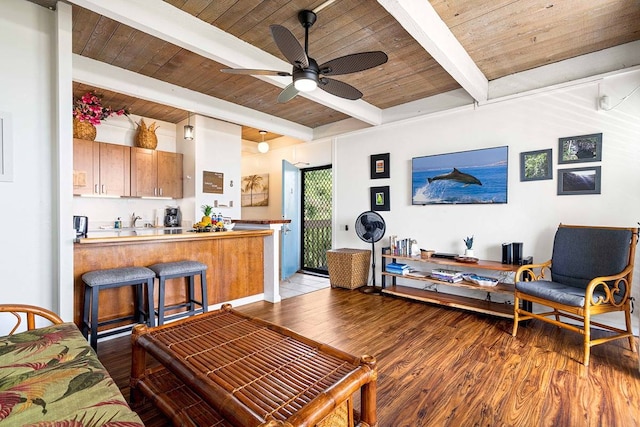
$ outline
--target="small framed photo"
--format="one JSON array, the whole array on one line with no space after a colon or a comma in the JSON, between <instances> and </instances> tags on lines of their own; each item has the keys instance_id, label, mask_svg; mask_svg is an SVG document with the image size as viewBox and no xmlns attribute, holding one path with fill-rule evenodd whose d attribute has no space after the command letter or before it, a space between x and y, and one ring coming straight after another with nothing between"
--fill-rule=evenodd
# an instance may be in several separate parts
<instances>
[{"instance_id":1,"label":"small framed photo","mask_svg":"<svg viewBox=\"0 0 640 427\"><path fill-rule=\"evenodd\" d=\"M564 169L558 169L558 195L572 195L595 194L601 194L601 169L600 165L595 167L591 167Z\"/></svg>"},{"instance_id":2,"label":"small framed photo","mask_svg":"<svg viewBox=\"0 0 640 427\"><path fill-rule=\"evenodd\" d=\"M389 166L390 155L389 153L370 155L370 179L389 178L390 176L390 164Z\"/></svg>"},{"instance_id":3,"label":"small framed photo","mask_svg":"<svg viewBox=\"0 0 640 427\"><path fill-rule=\"evenodd\" d=\"M559 156L558 163L562 164L602 161L602 133L597 134L583 135L563 138L559 138Z\"/></svg>"},{"instance_id":4,"label":"small framed photo","mask_svg":"<svg viewBox=\"0 0 640 427\"><path fill-rule=\"evenodd\" d=\"M539 151L522 152L520 155L520 181L524 181L547 180L552 179L552 149L538 150Z\"/></svg>"},{"instance_id":5,"label":"small framed photo","mask_svg":"<svg viewBox=\"0 0 640 427\"><path fill-rule=\"evenodd\" d=\"M379 187L370 187L371 209L373 211L390 211L389 186L383 186Z\"/></svg>"}]
</instances>

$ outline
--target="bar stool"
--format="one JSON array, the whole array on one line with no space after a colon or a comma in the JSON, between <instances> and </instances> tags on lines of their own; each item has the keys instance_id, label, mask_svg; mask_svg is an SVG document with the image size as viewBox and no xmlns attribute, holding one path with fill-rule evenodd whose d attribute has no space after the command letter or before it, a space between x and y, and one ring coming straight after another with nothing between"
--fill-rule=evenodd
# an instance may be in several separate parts
<instances>
[{"instance_id":1,"label":"bar stool","mask_svg":"<svg viewBox=\"0 0 640 427\"><path fill-rule=\"evenodd\" d=\"M87 338L89 330L91 331L90 345L96 351L98 338L117 334L132 329L134 323L145 323L150 327L154 326L153 290L155 273L146 267L124 267L91 271L82 275L82 279L85 285L84 307L81 333ZM98 321L99 299L99 290L122 287L123 286L135 286L135 310L133 316L127 316L100 322ZM99 327L124 321L130 319L133 323L129 328L118 328L98 333ZM146 292L147 306L145 311L145 286Z\"/></svg>"},{"instance_id":2,"label":"bar stool","mask_svg":"<svg viewBox=\"0 0 640 427\"><path fill-rule=\"evenodd\" d=\"M206 275L207 265L196 261L186 261L159 263L147 267L154 272L159 280L159 287L158 308L157 312L158 318L158 325L163 325L165 320L171 320L176 318L194 315L194 314L208 311L207 292ZM188 277L189 286L187 300L186 302L167 306L164 305L165 295L165 279ZM200 275L201 293L202 297L200 302L195 299L194 278L196 275ZM188 307L187 311L165 316L165 310L170 310L184 307ZM200 306L199 310L195 308L196 304Z\"/></svg>"}]
</instances>

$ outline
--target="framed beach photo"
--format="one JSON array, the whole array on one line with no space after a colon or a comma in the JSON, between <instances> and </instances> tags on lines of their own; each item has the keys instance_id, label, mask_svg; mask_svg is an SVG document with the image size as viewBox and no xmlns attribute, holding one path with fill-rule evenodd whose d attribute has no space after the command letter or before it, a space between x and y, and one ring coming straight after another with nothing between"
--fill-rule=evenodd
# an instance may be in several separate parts
<instances>
[{"instance_id":1,"label":"framed beach photo","mask_svg":"<svg viewBox=\"0 0 640 427\"><path fill-rule=\"evenodd\" d=\"M571 137L559 138L559 154L558 163L563 164L602 161L602 133L595 134L576 136Z\"/></svg>"},{"instance_id":2,"label":"framed beach photo","mask_svg":"<svg viewBox=\"0 0 640 427\"><path fill-rule=\"evenodd\" d=\"M558 195L572 195L595 194L601 194L601 169L600 165L595 167L589 167L565 169L558 169Z\"/></svg>"},{"instance_id":3,"label":"framed beach photo","mask_svg":"<svg viewBox=\"0 0 640 427\"><path fill-rule=\"evenodd\" d=\"M522 152L520 155L520 181L524 181L547 180L552 179L552 149L548 149L544 150Z\"/></svg>"},{"instance_id":4,"label":"framed beach photo","mask_svg":"<svg viewBox=\"0 0 640 427\"><path fill-rule=\"evenodd\" d=\"M383 186L379 187L370 187L371 211L390 211L389 186Z\"/></svg>"},{"instance_id":5,"label":"framed beach photo","mask_svg":"<svg viewBox=\"0 0 640 427\"><path fill-rule=\"evenodd\" d=\"M390 153L386 153L382 154L370 155L370 179L389 178L390 176L390 171L389 167Z\"/></svg>"}]
</instances>

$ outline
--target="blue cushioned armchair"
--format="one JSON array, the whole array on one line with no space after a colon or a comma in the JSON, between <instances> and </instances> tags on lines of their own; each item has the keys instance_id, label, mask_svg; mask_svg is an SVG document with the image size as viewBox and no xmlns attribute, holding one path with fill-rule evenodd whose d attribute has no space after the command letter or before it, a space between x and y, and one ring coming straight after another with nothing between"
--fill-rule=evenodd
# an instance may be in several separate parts
<instances>
[{"instance_id":1,"label":"blue cushioned armchair","mask_svg":"<svg viewBox=\"0 0 640 427\"><path fill-rule=\"evenodd\" d=\"M628 338L632 351L635 351L631 325L631 293L633 269L638 232L638 228L595 227L566 225L560 224L555 236L553 248L552 259L545 263L521 266L516 274L513 336L517 336L518 322L531 319L538 319L581 334L584 338L584 365L589 366L590 347L617 339ZM592 316L617 311L624 312L626 326L624 330L592 321ZM531 302L551 308L551 311L536 313L520 306L520 300ZM591 339L590 326L596 326L614 333L603 338ZM561 321L561 317L578 321L579 325L571 324Z\"/></svg>"}]
</instances>

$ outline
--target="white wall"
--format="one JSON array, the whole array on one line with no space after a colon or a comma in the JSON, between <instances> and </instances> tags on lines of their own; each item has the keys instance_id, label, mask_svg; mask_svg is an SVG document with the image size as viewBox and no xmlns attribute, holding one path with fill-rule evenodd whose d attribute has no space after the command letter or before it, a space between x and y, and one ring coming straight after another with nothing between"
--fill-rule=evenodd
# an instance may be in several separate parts
<instances>
[{"instance_id":1,"label":"white wall","mask_svg":"<svg viewBox=\"0 0 640 427\"><path fill-rule=\"evenodd\" d=\"M57 285L53 266L54 242L52 228L54 213L52 194L56 193L57 180L53 175L53 153L55 145L55 87L51 70L55 70L55 50L54 46L55 14L46 8L21 0L5 0L0 3L0 55L3 59L3 64L0 68L0 111L11 113L12 118L14 154L14 173L12 182L0 182L0 222L2 229L0 236L0 303L29 303L53 309Z\"/></svg>"},{"instance_id":2,"label":"white wall","mask_svg":"<svg viewBox=\"0 0 640 427\"><path fill-rule=\"evenodd\" d=\"M184 220L200 221L202 214L201 206L206 204L214 207L217 201L218 206L213 209L214 214L221 213L224 217L239 218L240 212L240 182L241 126L201 116L195 116L195 137L193 141L195 145L195 166L194 175L191 179L193 187L194 199L184 199L183 203L194 207L195 211L188 218L187 213L183 216ZM203 188L203 171L223 173L223 193L204 193Z\"/></svg>"},{"instance_id":3,"label":"white wall","mask_svg":"<svg viewBox=\"0 0 640 427\"><path fill-rule=\"evenodd\" d=\"M264 154L246 155L242 157L242 176L257 174L269 174L269 205L264 207L242 207L241 218L245 220L258 219L282 219L282 160L286 160L300 168L304 168L328 165L332 163L332 151L331 140L325 139L318 141L310 142L271 150Z\"/></svg>"},{"instance_id":4,"label":"white wall","mask_svg":"<svg viewBox=\"0 0 640 427\"><path fill-rule=\"evenodd\" d=\"M367 244L359 240L351 227L345 232L344 225L352 225L359 214L370 209L369 187L390 185L391 211L381 213L387 224L386 236L378 245L377 256L380 267L380 246L388 244L387 235L416 238L420 247L445 252L462 253L464 249L462 238L474 234L475 255L483 259L501 260L501 242L524 241L524 253L541 262L550 258L553 235L559 223L618 226L636 226L640 209L640 172L639 168L640 116L640 90L613 111L597 111L595 105L600 92L609 94L612 106L640 84L640 72L636 71L591 84L475 107L469 107L338 137L334 162L335 196L336 247L368 248ZM499 146L509 146L508 203L496 205L445 205L411 206L411 158L420 156ZM602 189L600 195L557 196L557 168L602 165ZM603 132L603 162L557 165L558 138ZM553 148L553 180L520 182L520 152ZM390 152L390 179L369 180L369 155ZM639 275L636 270L633 287L636 299L640 299ZM380 281L380 271L378 267L376 281ZM406 281L407 285L420 283Z\"/></svg>"}]
</instances>

